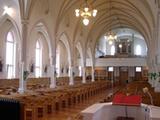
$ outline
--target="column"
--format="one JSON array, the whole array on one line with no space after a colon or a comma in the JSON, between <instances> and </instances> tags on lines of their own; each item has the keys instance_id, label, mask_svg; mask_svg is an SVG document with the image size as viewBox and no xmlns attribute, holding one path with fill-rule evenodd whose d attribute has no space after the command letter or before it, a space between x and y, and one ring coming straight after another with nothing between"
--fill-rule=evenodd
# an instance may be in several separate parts
<instances>
[{"instance_id":1,"label":"column","mask_svg":"<svg viewBox=\"0 0 160 120\"><path fill-rule=\"evenodd\" d=\"M55 88L56 86L56 69L55 65L51 65L49 68L49 72L50 82L50 88Z\"/></svg>"},{"instance_id":2,"label":"column","mask_svg":"<svg viewBox=\"0 0 160 120\"><path fill-rule=\"evenodd\" d=\"M74 75L73 66L70 66L69 69L69 85L74 85Z\"/></svg>"},{"instance_id":3,"label":"column","mask_svg":"<svg viewBox=\"0 0 160 120\"><path fill-rule=\"evenodd\" d=\"M18 92L20 93L24 93L26 89L26 80L25 82L23 78L24 74L24 71L23 73L24 69L24 62L21 62L20 66L18 67L20 67L19 78L19 85Z\"/></svg>"},{"instance_id":4,"label":"column","mask_svg":"<svg viewBox=\"0 0 160 120\"><path fill-rule=\"evenodd\" d=\"M94 75L95 71L95 69L92 65L92 82L95 82L95 73Z\"/></svg>"},{"instance_id":5,"label":"column","mask_svg":"<svg viewBox=\"0 0 160 120\"><path fill-rule=\"evenodd\" d=\"M131 45L131 56L134 56L134 34L132 34L132 38Z\"/></svg>"},{"instance_id":6,"label":"column","mask_svg":"<svg viewBox=\"0 0 160 120\"><path fill-rule=\"evenodd\" d=\"M66 77L67 75L67 67L65 65L63 71L63 76Z\"/></svg>"},{"instance_id":7,"label":"column","mask_svg":"<svg viewBox=\"0 0 160 120\"><path fill-rule=\"evenodd\" d=\"M118 46L117 42L115 42L115 55L117 55L118 51L117 53L118 49L117 46Z\"/></svg>"},{"instance_id":8,"label":"column","mask_svg":"<svg viewBox=\"0 0 160 120\"><path fill-rule=\"evenodd\" d=\"M152 70L152 66L150 61L148 59L148 69L149 67L148 72L149 74L153 72ZM152 80L150 79L150 75L148 78L148 82L151 86L152 84Z\"/></svg>"},{"instance_id":9,"label":"column","mask_svg":"<svg viewBox=\"0 0 160 120\"><path fill-rule=\"evenodd\" d=\"M86 67L84 67L86 66L82 67L82 83L86 83Z\"/></svg>"},{"instance_id":10,"label":"column","mask_svg":"<svg viewBox=\"0 0 160 120\"><path fill-rule=\"evenodd\" d=\"M22 20L22 35L21 50L21 59L20 66L21 70L20 68L19 81L19 87L18 92L20 93L24 93L26 90L26 81L24 79L24 71L27 71L27 63L26 65L27 61L26 63L27 59L27 41L28 27L28 20Z\"/></svg>"}]
</instances>

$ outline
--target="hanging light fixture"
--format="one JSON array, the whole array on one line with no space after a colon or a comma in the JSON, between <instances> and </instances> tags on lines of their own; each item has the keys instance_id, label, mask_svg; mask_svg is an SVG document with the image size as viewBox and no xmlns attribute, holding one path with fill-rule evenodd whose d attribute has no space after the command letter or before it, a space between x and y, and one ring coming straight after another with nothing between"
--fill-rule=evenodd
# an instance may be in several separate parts
<instances>
[{"instance_id":1,"label":"hanging light fixture","mask_svg":"<svg viewBox=\"0 0 160 120\"><path fill-rule=\"evenodd\" d=\"M76 17L82 17L83 20L82 21L85 26L87 26L88 25L90 21L89 20L90 17L96 17L98 11L96 10L98 9L92 9L92 7L90 7L87 1L88 0L85 0L85 4L84 7L80 8L81 9L76 9L75 12Z\"/></svg>"},{"instance_id":2,"label":"hanging light fixture","mask_svg":"<svg viewBox=\"0 0 160 120\"><path fill-rule=\"evenodd\" d=\"M109 31L110 32L106 33L107 34L103 37L108 40L109 45L112 45L113 44L116 39L117 41L117 37L116 33L115 33L111 30L112 26L111 28L111 23L110 21ZM109 2L110 7L109 5L109 10L110 14L109 12L110 15L109 15L111 19L111 0L109 1L110 3Z\"/></svg>"},{"instance_id":3,"label":"hanging light fixture","mask_svg":"<svg viewBox=\"0 0 160 120\"><path fill-rule=\"evenodd\" d=\"M3 15L5 15L6 14L11 16L13 13L13 9L10 7L6 6L5 5L3 9L4 9L2 16Z\"/></svg>"},{"instance_id":4,"label":"hanging light fixture","mask_svg":"<svg viewBox=\"0 0 160 120\"><path fill-rule=\"evenodd\" d=\"M111 45L113 44L116 39L117 41L117 36L114 32L110 31L106 34L108 35L105 35L105 39L107 39L110 46Z\"/></svg>"}]
</instances>

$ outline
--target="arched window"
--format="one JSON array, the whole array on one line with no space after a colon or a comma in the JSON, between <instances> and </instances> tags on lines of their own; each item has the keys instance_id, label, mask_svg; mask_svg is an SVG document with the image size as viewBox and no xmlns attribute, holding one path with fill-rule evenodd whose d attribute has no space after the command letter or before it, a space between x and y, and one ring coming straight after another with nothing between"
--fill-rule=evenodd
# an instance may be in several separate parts
<instances>
[{"instance_id":1,"label":"arched window","mask_svg":"<svg viewBox=\"0 0 160 120\"><path fill-rule=\"evenodd\" d=\"M10 78L14 78L15 76L15 65L16 51L16 45L13 34L10 30L7 35L6 44L6 59L7 73L7 77Z\"/></svg>"},{"instance_id":2,"label":"arched window","mask_svg":"<svg viewBox=\"0 0 160 120\"><path fill-rule=\"evenodd\" d=\"M136 51L135 55L141 55L141 46L139 45L136 46Z\"/></svg>"},{"instance_id":3,"label":"arched window","mask_svg":"<svg viewBox=\"0 0 160 120\"><path fill-rule=\"evenodd\" d=\"M36 77L40 77L42 74L42 47L39 42L39 39L36 43L35 57L35 75Z\"/></svg>"},{"instance_id":4,"label":"arched window","mask_svg":"<svg viewBox=\"0 0 160 120\"><path fill-rule=\"evenodd\" d=\"M115 46L113 44L111 47L111 55L115 55Z\"/></svg>"}]
</instances>

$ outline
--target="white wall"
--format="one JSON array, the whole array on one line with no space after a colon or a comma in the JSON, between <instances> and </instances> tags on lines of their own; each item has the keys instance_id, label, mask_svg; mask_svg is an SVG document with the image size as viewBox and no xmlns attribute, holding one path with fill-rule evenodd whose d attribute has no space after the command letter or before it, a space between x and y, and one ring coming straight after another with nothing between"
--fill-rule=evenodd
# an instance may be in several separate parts
<instances>
[{"instance_id":1,"label":"white wall","mask_svg":"<svg viewBox=\"0 0 160 120\"><path fill-rule=\"evenodd\" d=\"M141 50L142 56L147 56L147 47L145 41L141 39L136 39L138 38L134 39L134 55L136 55L136 49L137 45L140 45L141 46Z\"/></svg>"}]
</instances>

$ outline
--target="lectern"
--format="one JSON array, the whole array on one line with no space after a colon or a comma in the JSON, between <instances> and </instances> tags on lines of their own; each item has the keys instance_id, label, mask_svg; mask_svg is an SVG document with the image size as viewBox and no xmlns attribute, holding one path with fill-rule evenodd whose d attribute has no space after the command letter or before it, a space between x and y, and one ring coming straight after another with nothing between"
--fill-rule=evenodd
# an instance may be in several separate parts
<instances>
[{"instance_id":1,"label":"lectern","mask_svg":"<svg viewBox=\"0 0 160 120\"><path fill-rule=\"evenodd\" d=\"M128 116L127 107L127 106L131 106L140 107L140 105L142 101L142 99L140 95L130 95L128 96L124 94L116 94L113 99L113 105L120 105L125 106L125 116L121 116L117 117L117 120L136 120L133 118Z\"/></svg>"}]
</instances>

